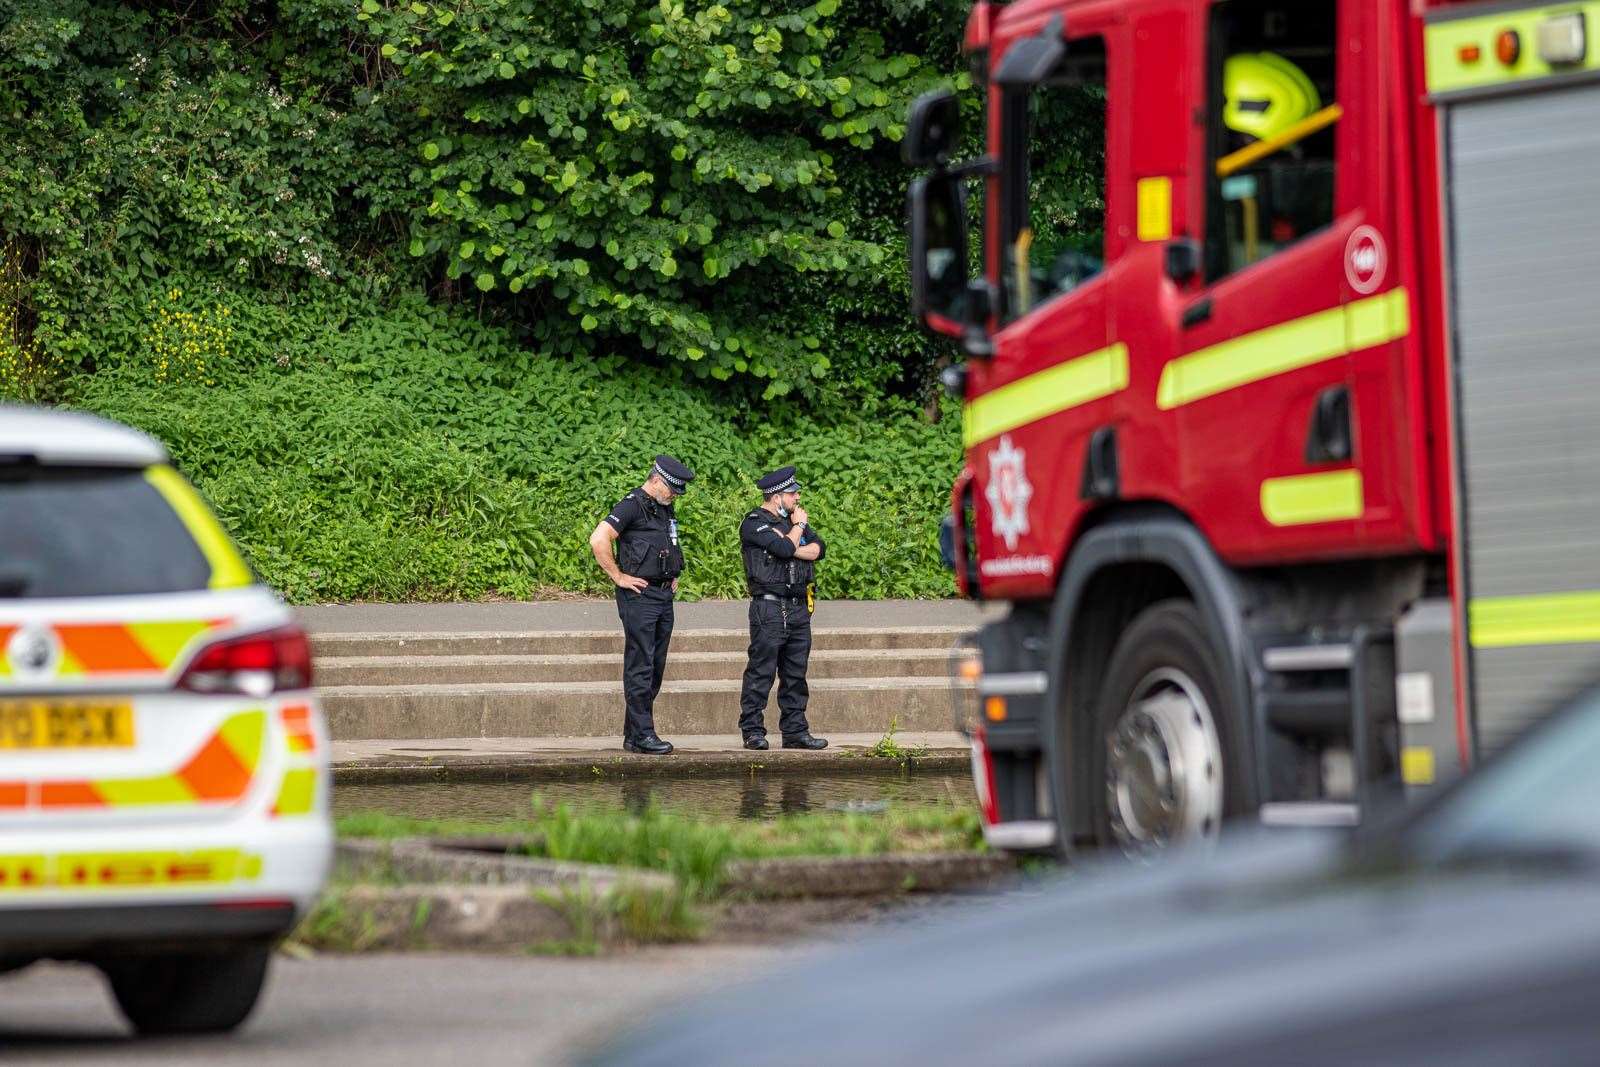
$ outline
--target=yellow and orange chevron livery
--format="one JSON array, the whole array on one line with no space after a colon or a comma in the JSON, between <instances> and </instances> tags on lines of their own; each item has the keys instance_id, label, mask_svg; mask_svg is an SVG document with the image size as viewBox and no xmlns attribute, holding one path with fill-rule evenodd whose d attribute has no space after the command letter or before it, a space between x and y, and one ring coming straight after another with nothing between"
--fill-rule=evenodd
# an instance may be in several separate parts
<instances>
[{"instance_id":1,"label":"yellow and orange chevron livery","mask_svg":"<svg viewBox=\"0 0 1600 1067\"><path fill-rule=\"evenodd\" d=\"M310 707L305 705L292 705L281 708L280 715L286 736L288 750L292 755L315 752L316 744Z\"/></svg>"},{"instance_id":2,"label":"yellow and orange chevron livery","mask_svg":"<svg viewBox=\"0 0 1600 1067\"><path fill-rule=\"evenodd\" d=\"M235 803L242 799L253 780L261 758L266 724L266 712L259 709L233 715L174 773L149 777L95 780L68 780L33 782L0 782L0 812L19 810L213 804Z\"/></svg>"},{"instance_id":3,"label":"yellow and orange chevron livery","mask_svg":"<svg viewBox=\"0 0 1600 1067\"><path fill-rule=\"evenodd\" d=\"M135 678L165 675L208 631L231 623L230 619L172 620L119 623L59 623L48 626L61 647L54 674L34 681L56 681L111 676ZM0 653L20 627L13 624L0 624ZM12 668L4 655L0 654L0 683L12 677Z\"/></svg>"}]
</instances>

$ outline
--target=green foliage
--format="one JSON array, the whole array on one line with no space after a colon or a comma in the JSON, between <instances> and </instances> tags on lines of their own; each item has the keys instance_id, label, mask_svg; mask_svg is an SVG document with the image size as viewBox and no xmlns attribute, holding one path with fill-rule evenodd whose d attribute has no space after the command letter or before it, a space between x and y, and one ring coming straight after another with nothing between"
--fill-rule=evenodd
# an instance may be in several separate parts
<instances>
[{"instance_id":1,"label":"green foliage","mask_svg":"<svg viewBox=\"0 0 1600 1067\"><path fill-rule=\"evenodd\" d=\"M419 119L409 218L411 254L443 259L447 277L477 291L518 293L534 339L557 355L637 348L683 365L699 379L754 378L767 399L812 389L833 365L821 338L770 314L770 294L820 274L838 288L886 263L883 244L862 237L839 182L835 152L865 152L900 138L905 107L916 93L948 79L940 69L915 54L888 54L882 35L855 26L842 34L837 0L780 8L755 0L689 6L674 0L519 0L451 5L370 0L359 13Z\"/></svg>"},{"instance_id":2,"label":"green foliage","mask_svg":"<svg viewBox=\"0 0 1600 1067\"><path fill-rule=\"evenodd\" d=\"M905 315L902 213L907 173L896 158L905 104L925 87L963 81L956 52L967 0L682 3L678 0L228 0L196 5L125 4L106 0L0 0L0 113L9 118L0 162L0 398L67 402L124 419L160 435L213 501L259 571L294 600L525 596L552 589L606 591L585 547L588 531L661 449L683 455L703 476L682 505L691 595L739 595L743 589L732 532L762 470L795 461L808 473L808 503L831 546L819 583L823 596L938 596L951 589L935 558L934 534L960 454L955 425L924 422L938 352Z\"/></svg>"},{"instance_id":3,"label":"green foliage","mask_svg":"<svg viewBox=\"0 0 1600 1067\"><path fill-rule=\"evenodd\" d=\"M898 716L892 716L889 727L882 737L864 752L867 757L906 763L926 757L928 753L927 746L908 746L901 744L897 737L898 727Z\"/></svg>"},{"instance_id":4,"label":"green foliage","mask_svg":"<svg viewBox=\"0 0 1600 1067\"><path fill-rule=\"evenodd\" d=\"M807 473L808 505L831 550L819 570L819 594L827 597L944 596L951 587L936 552L937 520L961 455L955 418L930 427L916 412L889 402L822 423L787 410L749 429L745 408L710 398L666 374L639 369L618 377L607 362L542 358L515 347L503 331L453 316L418 298L397 301L380 316L361 312L331 298L252 305L230 315L232 362L217 366L218 387L190 380L161 382L148 362L131 361L69 380L71 403L140 427L162 439L209 499L258 572L293 602L527 597L553 590L609 591L587 548L589 533L612 505L646 477L650 457L665 450L685 458L700 476L678 509L688 564L681 591L688 596L742 596L744 585L736 534L740 517L759 502L753 479L783 462L798 462ZM206 282L193 280L177 288L201 305L214 298ZM319 330L307 318L338 326Z\"/></svg>"},{"instance_id":5,"label":"green foliage","mask_svg":"<svg viewBox=\"0 0 1600 1067\"><path fill-rule=\"evenodd\" d=\"M557 859L666 871L697 898L714 897L722 885L724 868L732 860L812 856L875 855L982 848L980 819L972 807L932 808L891 808L883 813L810 813L784 816L770 821L716 820L649 807L642 814L590 810L540 803L536 796L532 818L472 826L467 832L527 836L530 854ZM460 822L350 814L337 820L339 833L352 836L458 835L464 831Z\"/></svg>"}]
</instances>

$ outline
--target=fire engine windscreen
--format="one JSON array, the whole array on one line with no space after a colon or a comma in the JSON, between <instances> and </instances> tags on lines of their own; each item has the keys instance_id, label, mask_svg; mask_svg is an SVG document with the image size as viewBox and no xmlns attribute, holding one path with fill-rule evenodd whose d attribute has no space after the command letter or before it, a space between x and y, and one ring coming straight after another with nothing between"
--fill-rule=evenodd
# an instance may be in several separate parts
<instances>
[{"instance_id":1,"label":"fire engine windscreen","mask_svg":"<svg viewBox=\"0 0 1600 1067\"><path fill-rule=\"evenodd\" d=\"M1335 203L1335 142L1340 112L1336 92L1337 12L1334 0L1232 0L1215 6L1208 35L1213 84L1210 131L1213 178L1205 239L1207 280L1216 280L1270 256L1333 222Z\"/></svg>"},{"instance_id":2,"label":"fire engine windscreen","mask_svg":"<svg viewBox=\"0 0 1600 1067\"><path fill-rule=\"evenodd\" d=\"M1106 103L1106 51L1102 37L1071 39L1057 69L1043 81L1026 89L1008 90L1004 103L1003 213L1005 240L1002 271L1005 282L1004 320L1010 321L1057 296L1067 293L1100 272L1104 256Z\"/></svg>"}]
</instances>

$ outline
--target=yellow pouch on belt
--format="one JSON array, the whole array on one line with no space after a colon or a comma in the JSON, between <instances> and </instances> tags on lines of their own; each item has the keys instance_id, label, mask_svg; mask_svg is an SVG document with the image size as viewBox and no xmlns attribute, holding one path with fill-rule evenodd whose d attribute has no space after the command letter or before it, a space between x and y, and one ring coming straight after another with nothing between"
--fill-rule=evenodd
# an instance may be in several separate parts
<instances>
[{"instance_id":1,"label":"yellow pouch on belt","mask_svg":"<svg viewBox=\"0 0 1600 1067\"><path fill-rule=\"evenodd\" d=\"M806 589L806 598L808 614L814 613L815 609L814 583L808 583Z\"/></svg>"}]
</instances>

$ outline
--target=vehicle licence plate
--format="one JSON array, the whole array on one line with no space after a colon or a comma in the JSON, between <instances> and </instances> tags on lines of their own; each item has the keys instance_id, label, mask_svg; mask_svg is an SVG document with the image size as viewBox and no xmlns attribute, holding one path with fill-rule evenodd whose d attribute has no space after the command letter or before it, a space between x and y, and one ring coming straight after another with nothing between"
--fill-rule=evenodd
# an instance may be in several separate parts
<instances>
[{"instance_id":1,"label":"vehicle licence plate","mask_svg":"<svg viewBox=\"0 0 1600 1067\"><path fill-rule=\"evenodd\" d=\"M67 701L14 701L0 701L0 749L125 748L134 745L133 716L131 704L123 702Z\"/></svg>"}]
</instances>

